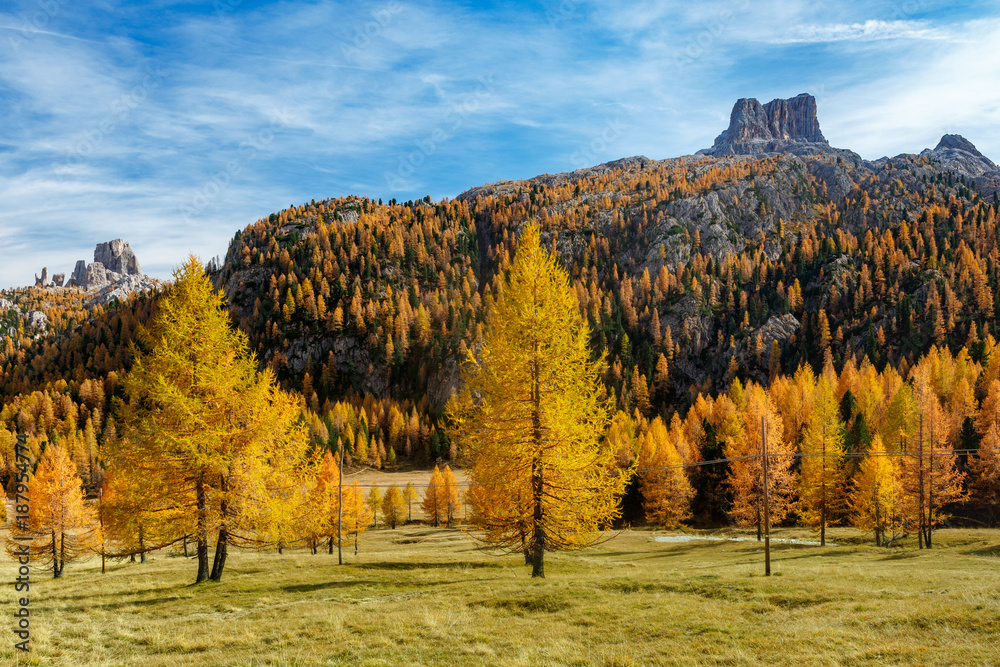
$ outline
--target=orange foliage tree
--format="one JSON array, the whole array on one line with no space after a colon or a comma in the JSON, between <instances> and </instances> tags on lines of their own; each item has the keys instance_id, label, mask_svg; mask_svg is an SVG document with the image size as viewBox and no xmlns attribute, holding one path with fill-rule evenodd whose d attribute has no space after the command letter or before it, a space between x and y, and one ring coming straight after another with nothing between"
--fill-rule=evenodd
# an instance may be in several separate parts
<instances>
[{"instance_id":1,"label":"orange foliage tree","mask_svg":"<svg viewBox=\"0 0 1000 667\"><path fill-rule=\"evenodd\" d=\"M676 527L691 517L691 502L694 495L694 490L683 468L683 462L675 446L671 441L666 428L658 416L650 425L648 431L641 437L640 462L640 486L643 497L643 504L646 520L670 528Z\"/></svg>"},{"instance_id":2,"label":"orange foliage tree","mask_svg":"<svg viewBox=\"0 0 1000 667\"><path fill-rule=\"evenodd\" d=\"M32 558L52 567L54 579L61 577L66 563L79 559L91 549L96 512L86 504L82 488L82 481L77 474L76 467L63 447L51 444L43 454L35 474L29 481L27 495L28 503L27 520L11 522L11 539L7 541L7 552L14 558L18 546L27 544ZM20 540L27 536L30 540ZM15 507L20 514L22 509Z\"/></svg>"},{"instance_id":3,"label":"orange foliage tree","mask_svg":"<svg viewBox=\"0 0 1000 667\"><path fill-rule=\"evenodd\" d=\"M126 400L120 406L120 423L128 429L107 451L110 468L121 482L121 489L136 494L132 501L145 515L142 526L153 546L163 546L195 535L198 561L197 582L222 578L229 544L281 543L289 532L298 508L305 503L311 467L306 460L307 435L296 400L278 388L269 369L260 375L244 334L232 328L220 294L215 292L199 261L192 256L175 274L175 284L161 301L147 336L147 352L136 349L134 366L124 381ZM210 532L216 534L215 560L209 573L208 550Z\"/></svg>"},{"instance_id":4,"label":"orange foliage tree","mask_svg":"<svg viewBox=\"0 0 1000 667\"><path fill-rule=\"evenodd\" d=\"M734 417L740 423L734 436L728 438L724 450L726 458L732 459L726 483L733 494L730 516L740 526L756 525L758 538L762 538L763 470L762 460L763 436L761 429L762 416L767 437L769 504L772 525L780 521L793 509L795 480L791 467L793 461L791 448L783 437L783 423L771 399L761 386L751 383L745 391L736 379L729 394L738 409Z\"/></svg>"},{"instance_id":5,"label":"orange foliage tree","mask_svg":"<svg viewBox=\"0 0 1000 667\"><path fill-rule=\"evenodd\" d=\"M599 400L602 358L594 359L588 346L589 328L580 315L576 294L554 256L541 248L539 227L531 223L523 229L517 252L492 311L478 360L471 353L463 368L463 393L449 406L456 437L468 458L476 523L484 530L480 537L488 545L512 552L531 546L533 577L544 577L544 551L578 548L599 540L600 530L619 516L619 500L632 472L616 467L615 452L600 439L609 421L607 406Z\"/></svg>"}]
</instances>

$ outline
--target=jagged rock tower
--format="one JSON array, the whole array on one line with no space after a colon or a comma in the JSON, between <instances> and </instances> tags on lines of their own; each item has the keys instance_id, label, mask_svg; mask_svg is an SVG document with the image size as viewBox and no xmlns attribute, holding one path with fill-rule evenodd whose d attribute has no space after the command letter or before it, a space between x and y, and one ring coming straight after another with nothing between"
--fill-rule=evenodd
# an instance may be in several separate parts
<instances>
[{"instance_id":1,"label":"jagged rock tower","mask_svg":"<svg viewBox=\"0 0 1000 667\"><path fill-rule=\"evenodd\" d=\"M732 109L729 127L716 138L712 148L701 150L699 154L718 156L737 154L754 155L788 150L792 152L824 152L832 150L820 129L817 117L816 99L811 95L804 93L789 99L775 99L762 106L755 98L740 98Z\"/></svg>"}]
</instances>

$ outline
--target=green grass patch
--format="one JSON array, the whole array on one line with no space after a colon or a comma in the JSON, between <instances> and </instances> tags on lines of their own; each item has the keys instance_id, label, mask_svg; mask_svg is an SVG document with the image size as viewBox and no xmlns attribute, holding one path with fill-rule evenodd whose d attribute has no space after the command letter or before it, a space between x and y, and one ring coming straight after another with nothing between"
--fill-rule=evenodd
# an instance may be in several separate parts
<instances>
[{"instance_id":1,"label":"green grass patch","mask_svg":"<svg viewBox=\"0 0 1000 667\"><path fill-rule=\"evenodd\" d=\"M762 544L730 541L654 542L655 530L626 531L597 548L546 555L546 579L532 579L520 555L496 556L483 551L464 532L411 526L396 530L378 529L365 534L358 556L346 549L344 566L334 555L287 549L284 554L233 552L223 582L194 586L195 560L165 553L154 554L146 564L114 563L103 576L97 561L68 565L64 579L53 580L36 568L31 592L32 654L14 654L12 640L0 645L0 665L206 665L991 665L1000 653L1000 568L996 567L1000 530L943 530L936 533L934 549L920 551L910 539L891 549L874 548L864 534L848 529L831 529L827 538L839 546L773 545L771 578L764 577ZM780 529L774 537L814 539L807 529ZM4 556L0 565L12 580L15 565Z\"/></svg>"}]
</instances>

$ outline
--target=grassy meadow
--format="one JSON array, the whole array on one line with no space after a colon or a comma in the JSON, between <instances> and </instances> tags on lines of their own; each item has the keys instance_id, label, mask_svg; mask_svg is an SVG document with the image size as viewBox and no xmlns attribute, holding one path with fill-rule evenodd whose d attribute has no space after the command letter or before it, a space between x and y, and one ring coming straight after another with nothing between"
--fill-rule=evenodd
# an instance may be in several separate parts
<instances>
[{"instance_id":1,"label":"grassy meadow","mask_svg":"<svg viewBox=\"0 0 1000 667\"><path fill-rule=\"evenodd\" d=\"M869 546L869 536L852 529L831 529L830 540L838 546L776 544L772 550L773 577L764 578L761 544L744 541L655 542L662 531L628 530L601 545L584 551L546 555L546 580L532 580L520 557L485 554L463 531L412 524L395 530L379 529L364 534L358 555L345 549L345 565L338 567L336 554L232 552L223 582L194 586L195 560L160 552L145 564L115 563L102 577L98 560L68 565L62 581L34 569L31 595L33 651L28 658L12 649L13 634L0 646L0 664L172 666L181 665L852 665L996 665L1000 654L1000 530L940 530L934 550L920 552L912 539L890 550ZM779 529L777 537L815 539L807 530ZM2 608L13 611L15 594L7 583ZM14 564L4 556L5 582L14 579Z\"/></svg>"}]
</instances>

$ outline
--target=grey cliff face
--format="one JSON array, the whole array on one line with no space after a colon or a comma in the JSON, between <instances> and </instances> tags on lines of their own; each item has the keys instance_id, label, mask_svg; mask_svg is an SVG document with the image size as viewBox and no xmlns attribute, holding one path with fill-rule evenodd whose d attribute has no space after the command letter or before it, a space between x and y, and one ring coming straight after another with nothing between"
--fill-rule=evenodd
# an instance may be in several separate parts
<instances>
[{"instance_id":1,"label":"grey cliff face","mask_svg":"<svg viewBox=\"0 0 1000 667\"><path fill-rule=\"evenodd\" d=\"M109 242L97 244L94 254L94 263L100 263L109 271L123 275L143 275L136 256L128 243L122 239L116 239Z\"/></svg>"},{"instance_id":2,"label":"grey cliff face","mask_svg":"<svg viewBox=\"0 0 1000 667\"><path fill-rule=\"evenodd\" d=\"M832 150L820 129L815 98L811 95L804 93L789 99L775 99L764 105L754 98L743 98L737 101L732 110L729 127L717 137L712 148L699 151L700 154L716 156L739 154L756 155L787 150L794 148L805 148L814 153Z\"/></svg>"},{"instance_id":3,"label":"grey cliff face","mask_svg":"<svg viewBox=\"0 0 1000 667\"><path fill-rule=\"evenodd\" d=\"M77 260L73 273L70 279L67 283L67 286L76 286L85 288L87 268L87 264L85 260Z\"/></svg>"}]
</instances>

